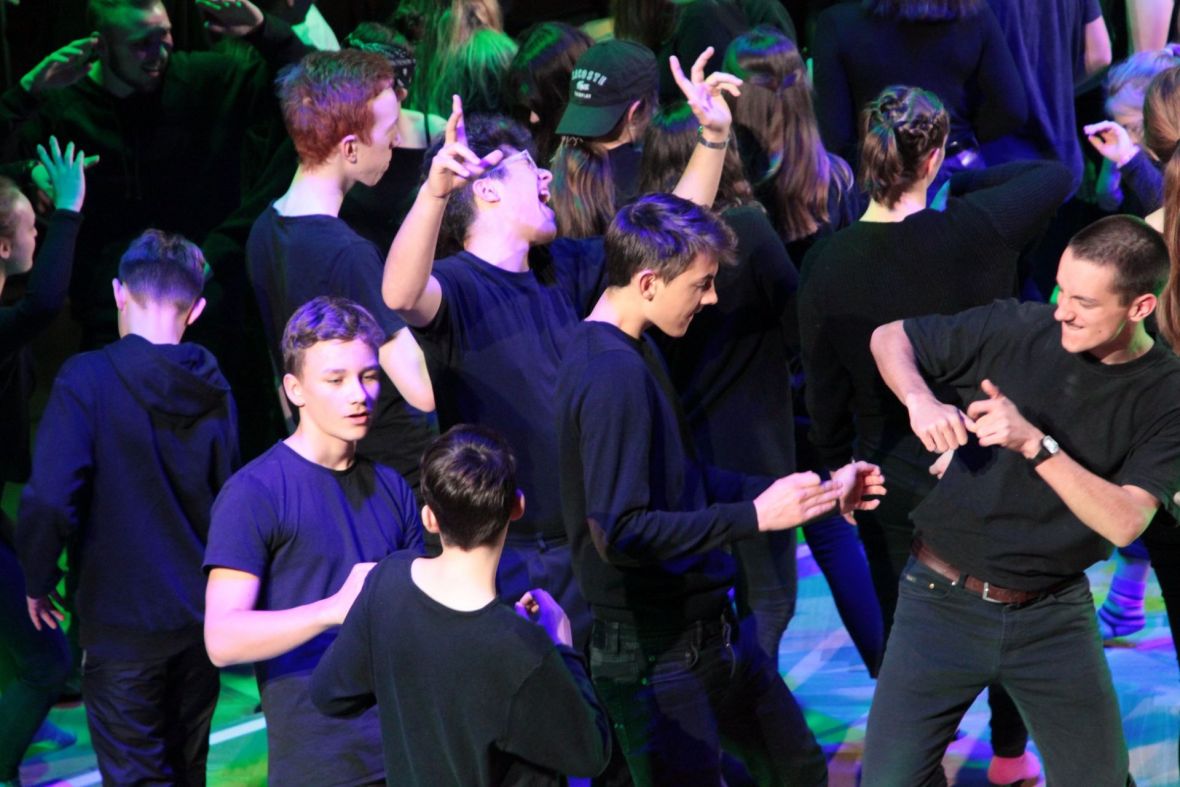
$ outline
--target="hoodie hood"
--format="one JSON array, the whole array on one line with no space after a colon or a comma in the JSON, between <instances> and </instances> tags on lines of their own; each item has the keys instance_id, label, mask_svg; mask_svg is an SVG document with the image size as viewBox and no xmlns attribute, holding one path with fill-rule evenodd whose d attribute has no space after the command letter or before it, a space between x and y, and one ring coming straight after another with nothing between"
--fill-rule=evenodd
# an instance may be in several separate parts
<instances>
[{"instance_id":1,"label":"hoodie hood","mask_svg":"<svg viewBox=\"0 0 1180 787\"><path fill-rule=\"evenodd\" d=\"M137 335L131 334L103 349L120 378L137 401L147 410L163 414L186 418L200 417L223 405L230 387L222 375L212 354L198 344L156 345Z\"/></svg>"}]
</instances>

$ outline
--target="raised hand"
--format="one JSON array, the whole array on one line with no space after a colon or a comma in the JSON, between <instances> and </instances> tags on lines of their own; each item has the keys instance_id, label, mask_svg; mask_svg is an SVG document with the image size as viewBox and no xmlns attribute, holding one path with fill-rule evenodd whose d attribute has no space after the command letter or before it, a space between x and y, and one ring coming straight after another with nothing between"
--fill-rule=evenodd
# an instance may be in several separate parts
<instances>
[{"instance_id":1,"label":"raised hand","mask_svg":"<svg viewBox=\"0 0 1180 787\"><path fill-rule=\"evenodd\" d=\"M462 101L456 94L452 100L452 109L444 134L444 144L433 158L426 182L429 193L439 199L445 199L472 179L480 176L497 165L504 157L504 152L497 149L481 160L468 147L463 114Z\"/></svg>"},{"instance_id":2,"label":"raised hand","mask_svg":"<svg viewBox=\"0 0 1180 787\"><path fill-rule=\"evenodd\" d=\"M988 379L981 382L981 389L988 398L974 402L968 408L968 416L974 420L974 431L981 446L998 446L1019 452L1031 460L1038 452L1043 433L1024 418L1014 403L1009 399Z\"/></svg>"},{"instance_id":3,"label":"raised hand","mask_svg":"<svg viewBox=\"0 0 1180 787\"><path fill-rule=\"evenodd\" d=\"M704 71L705 65L715 51L709 46L698 57L690 70L691 78L685 76L678 59L674 54L669 60L672 74L704 132L709 132L710 141L722 142L728 137L732 119L731 111L721 94L726 93L735 96L741 96L739 86L743 83L739 77L723 72L715 72L706 77Z\"/></svg>"},{"instance_id":4,"label":"raised hand","mask_svg":"<svg viewBox=\"0 0 1180 787\"><path fill-rule=\"evenodd\" d=\"M98 34L94 33L87 37L73 41L50 54L21 78L21 87L35 95L47 89L67 87L82 78L87 73L90 64L95 58L99 40Z\"/></svg>"},{"instance_id":5,"label":"raised hand","mask_svg":"<svg viewBox=\"0 0 1180 787\"><path fill-rule=\"evenodd\" d=\"M572 633L570 621L561 606L544 589L536 588L525 593L515 605L515 612L522 617L538 624L547 632L554 643L572 646Z\"/></svg>"},{"instance_id":6,"label":"raised hand","mask_svg":"<svg viewBox=\"0 0 1180 787\"><path fill-rule=\"evenodd\" d=\"M832 473L832 480L839 484L840 491L839 502L839 511L849 523L855 524L854 512L858 510L871 510L880 506L880 499L866 500L864 497L884 495L886 491L884 477L879 467L865 461L854 461L840 468Z\"/></svg>"},{"instance_id":7,"label":"raised hand","mask_svg":"<svg viewBox=\"0 0 1180 787\"><path fill-rule=\"evenodd\" d=\"M835 507L842 494L840 483L834 480L825 482L814 472L792 474L778 479L754 500L759 530L764 531L786 529L797 526L829 511Z\"/></svg>"},{"instance_id":8,"label":"raised hand","mask_svg":"<svg viewBox=\"0 0 1180 787\"><path fill-rule=\"evenodd\" d=\"M255 31L263 24L264 18L263 12L248 0L196 0L196 5L205 17L205 26L210 32L236 38L241 38Z\"/></svg>"},{"instance_id":9,"label":"raised hand","mask_svg":"<svg viewBox=\"0 0 1180 787\"><path fill-rule=\"evenodd\" d=\"M1098 152L1117 166L1122 167L1132 159L1139 151L1139 147L1132 139L1128 131L1121 125L1112 121L1104 121L1084 126L1083 130L1090 143Z\"/></svg>"},{"instance_id":10,"label":"raised hand","mask_svg":"<svg viewBox=\"0 0 1180 787\"><path fill-rule=\"evenodd\" d=\"M942 453L966 444L968 432L973 430L974 425L968 417L956 407L940 402L932 396L924 395L907 402L912 430L928 451Z\"/></svg>"},{"instance_id":11,"label":"raised hand","mask_svg":"<svg viewBox=\"0 0 1180 787\"><path fill-rule=\"evenodd\" d=\"M63 154L56 136L50 136L48 149L43 145L37 145L37 152L40 163L33 169L33 178L35 185L47 195L55 208L80 211L85 197L85 168L98 161L98 156L87 158L82 150L76 150L73 142L68 143Z\"/></svg>"}]
</instances>

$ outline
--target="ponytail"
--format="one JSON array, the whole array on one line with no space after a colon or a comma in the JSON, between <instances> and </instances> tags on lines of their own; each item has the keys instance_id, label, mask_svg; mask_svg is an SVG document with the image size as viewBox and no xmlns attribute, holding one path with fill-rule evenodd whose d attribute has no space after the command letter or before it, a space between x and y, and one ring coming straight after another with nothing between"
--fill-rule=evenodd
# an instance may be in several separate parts
<instances>
[{"instance_id":1,"label":"ponytail","mask_svg":"<svg viewBox=\"0 0 1180 787\"><path fill-rule=\"evenodd\" d=\"M945 144L949 130L949 116L938 97L929 91L913 87L893 86L887 88L866 106L862 114L861 180L862 188L873 200L891 209L920 179L922 166L928 155Z\"/></svg>"}]
</instances>

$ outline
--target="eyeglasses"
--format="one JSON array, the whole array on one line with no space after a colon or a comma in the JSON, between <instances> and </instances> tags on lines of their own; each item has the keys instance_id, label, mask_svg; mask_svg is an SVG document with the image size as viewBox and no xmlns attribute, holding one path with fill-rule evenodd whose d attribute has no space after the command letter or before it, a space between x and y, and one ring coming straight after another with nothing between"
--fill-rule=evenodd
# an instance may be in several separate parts
<instances>
[{"instance_id":1,"label":"eyeglasses","mask_svg":"<svg viewBox=\"0 0 1180 787\"><path fill-rule=\"evenodd\" d=\"M525 161L530 169L535 173L539 170L539 168L532 157L528 150L523 150L505 157L499 163L496 167L504 167L516 161Z\"/></svg>"}]
</instances>

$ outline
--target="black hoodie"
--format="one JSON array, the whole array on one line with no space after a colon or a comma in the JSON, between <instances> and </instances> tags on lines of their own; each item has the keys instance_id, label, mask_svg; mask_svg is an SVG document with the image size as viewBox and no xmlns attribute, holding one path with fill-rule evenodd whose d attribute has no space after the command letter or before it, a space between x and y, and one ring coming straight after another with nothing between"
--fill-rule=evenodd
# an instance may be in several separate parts
<instances>
[{"instance_id":1,"label":"black hoodie","mask_svg":"<svg viewBox=\"0 0 1180 787\"><path fill-rule=\"evenodd\" d=\"M80 354L66 362L55 381L35 444L32 475L22 498L16 541L30 596L45 596L58 581L57 559L65 545L76 539L77 603L82 646L113 658L163 657L180 650L201 634L205 579L201 569L213 498L238 464L236 410L226 382L210 352L195 344L155 345L136 335L129 335L102 350Z\"/></svg>"}]
</instances>

